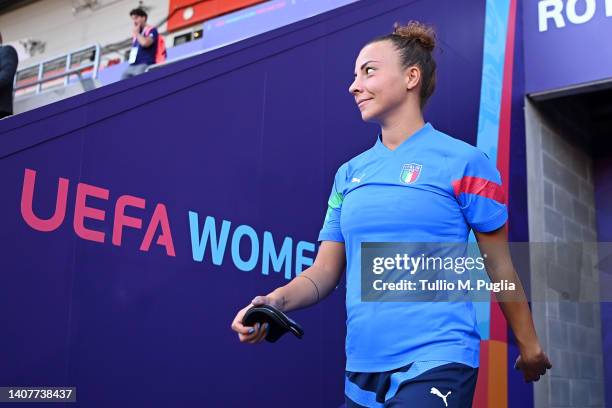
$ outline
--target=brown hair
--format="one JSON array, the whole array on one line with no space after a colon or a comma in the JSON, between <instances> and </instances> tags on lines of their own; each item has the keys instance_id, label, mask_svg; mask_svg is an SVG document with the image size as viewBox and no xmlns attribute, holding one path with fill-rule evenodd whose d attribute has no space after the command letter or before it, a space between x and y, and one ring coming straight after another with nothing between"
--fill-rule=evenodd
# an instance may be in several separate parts
<instances>
[{"instance_id":1,"label":"brown hair","mask_svg":"<svg viewBox=\"0 0 612 408\"><path fill-rule=\"evenodd\" d=\"M436 82L436 62L432 56L432 52L435 47L436 38L435 31L432 27L417 21L409 21L405 26L395 22L393 33L375 38L365 45L381 41L391 41L395 48L399 51L403 69L414 65L418 66L421 71L420 105L422 110L429 98L434 93Z\"/></svg>"}]
</instances>

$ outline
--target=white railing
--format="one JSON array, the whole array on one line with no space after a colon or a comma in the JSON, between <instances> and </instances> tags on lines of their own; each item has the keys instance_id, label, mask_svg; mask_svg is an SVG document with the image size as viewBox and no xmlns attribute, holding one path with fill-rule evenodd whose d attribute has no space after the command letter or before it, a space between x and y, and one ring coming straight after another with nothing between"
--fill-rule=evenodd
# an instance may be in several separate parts
<instances>
[{"instance_id":1,"label":"white railing","mask_svg":"<svg viewBox=\"0 0 612 408\"><path fill-rule=\"evenodd\" d=\"M70 76L77 75L82 81L82 75L84 71L92 69L92 79L97 79L100 65L101 48L98 44L85 47L60 56L49 59L38 64L17 71L14 81L14 88L16 96L27 89L35 87L35 94L40 94L43 90L43 84L51 82L63 78L63 86L69 85ZM47 72L61 71L53 75L45 76ZM28 81L28 79L35 77L37 81ZM83 64L82 62L87 60L92 61ZM73 68L73 64L80 64ZM48 69L49 66L56 69ZM30 74L36 72L35 76ZM55 68L57 66L62 68Z\"/></svg>"}]
</instances>

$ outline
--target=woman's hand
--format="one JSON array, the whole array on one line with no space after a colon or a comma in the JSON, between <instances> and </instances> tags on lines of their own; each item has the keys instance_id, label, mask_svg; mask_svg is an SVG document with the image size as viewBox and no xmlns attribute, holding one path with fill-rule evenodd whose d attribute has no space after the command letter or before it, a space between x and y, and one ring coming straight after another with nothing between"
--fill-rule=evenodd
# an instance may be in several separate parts
<instances>
[{"instance_id":1,"label":"woman's hand","mask_svg":"<svg viewBox=\"0 0 612 408\"><path fill-rule=\"evenodd\" d=\"M513 331L520 349L520 354L515 363L514 368L523 372L525 382L538 381L541 375L545 374L547 369L553 368L547 356L542 350L538 340L530 310L523 287L512 263L507 238L507 224L500 228L487 233L479 232L475 233L481 253L486 256L485 265L486 269L492 282L500 282L504 280L515 283L516 290L496 293L497 302Z\"/></svg>"},{"instance_id":2,"label":"woman's hand","mask_svg":"<svg viewBox=\"0 0 612 408\"><path fill-rule=\"evenodd\" d=\"M552 365L547 355L544 353L539 344L532 347L533 348L521 350L520 354L515 363L514 368L523 372L525 382L538 381L540 377L546 373L547 369L551 369Z\"/></svg>"},{"instance_id":3,"label":"woman's hand","mask_svg":"<svg viewBox=\"0 0 612 408\"><path fill-rule=\"evenodd\" d=\"M280 309L281 302L272 296L268 295L268 296L256 296L249 305L239 311L235 317L231 325L232 330L238 333L239 341L245 343L255 344L264 340L267 334L268 326L268 322L261 325L258 323L251 327L242 325L242 320L247 310L254 306L259 306L265 304L267 304Z\"/></svg>"}]
</instances>

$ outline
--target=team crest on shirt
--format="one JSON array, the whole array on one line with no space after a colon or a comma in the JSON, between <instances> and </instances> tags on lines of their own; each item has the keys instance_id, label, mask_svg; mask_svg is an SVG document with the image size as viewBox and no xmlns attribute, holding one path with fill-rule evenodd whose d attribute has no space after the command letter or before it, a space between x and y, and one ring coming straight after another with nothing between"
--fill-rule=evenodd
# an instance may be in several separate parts
<instances>
[{"instance_id":1,"label":"team crest on shirt","mask_svg":"<svg viewBox=\"0 0 612 408\"><path fill-rule=\"evenodd\" d=\"M405 184L410 184L415 182L418 178L420 174L422 168L422 164L412 163L407 164L403 164L400 175L400 181Z\"/></svg>"}]
</instances>

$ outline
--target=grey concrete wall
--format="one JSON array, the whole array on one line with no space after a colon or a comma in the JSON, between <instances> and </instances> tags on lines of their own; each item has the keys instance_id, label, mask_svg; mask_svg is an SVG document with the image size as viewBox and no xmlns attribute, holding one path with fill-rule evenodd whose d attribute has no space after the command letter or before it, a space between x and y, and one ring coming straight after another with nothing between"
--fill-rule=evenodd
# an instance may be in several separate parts
<instances>
[{"instance_id":1,"label":"grey concrete wall","mask_svg":"<svg viewBox=\"0 0 612 408\"><path fill-rule=\"evenodd\" d=\"M538 335L545 350L551 358L553 369L534 385L535 407L604 407L603 364L601 338L601 324L598 297L598 275L594 267L597 257L596 246L585 244L597 241L595 215L593 181L593 163L589 149L579 136L575 136L548 118L530 101L526 100L526 120L529 228L531 242L576 242L577 254L558 249L554 259L544 259L543 254L531 253L531 268L532 309Z\"/></svg>"}]
</instances>

